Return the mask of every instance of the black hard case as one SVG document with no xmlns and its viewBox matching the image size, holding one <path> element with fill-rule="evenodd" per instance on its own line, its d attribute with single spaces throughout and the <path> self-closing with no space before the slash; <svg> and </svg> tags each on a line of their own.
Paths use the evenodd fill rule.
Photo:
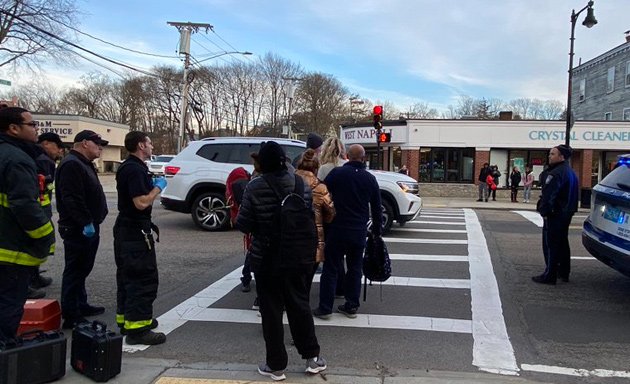
<svg viewBox="0 0 630 384">
<path fill-rule="evenodd" d="M 105 382 L 112 378 L 121 372 L 122 356 L 122 348 L 123 336 L 107 330 L 106 324 L 98 321 L 82 323 L 74 328 L 72 337 L 71 360 L 71 365 L 74 370 L 92 379 L 97 382 Z"/>
<path fill-rule="evenodd" d="M 63 333 L 58 331 L 31 331 L 10 342 L 0 343 L 0 384 L 33 384 L 44 383 L 60 379 L 65 375 L 67 341 Z"/>
</svg>

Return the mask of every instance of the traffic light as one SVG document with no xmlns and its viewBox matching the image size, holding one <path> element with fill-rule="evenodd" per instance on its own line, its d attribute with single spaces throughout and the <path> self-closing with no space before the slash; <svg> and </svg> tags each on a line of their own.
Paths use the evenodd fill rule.
<svg viewBox="0 0 630 384">
<path fill-rule="evenodd" d="M 378 134 L 378 142 L 381 143 L 387 143 L 391 142 L 391 133 L 390 133 L 383 132 Z"/>
<path fill-rule="evenodd" d="M 383 107 L 379 105 L 373 107 L 373 115 L 374 129 L 376 129 L 379 133 L 382 128 L 383 112 Z"/>
</svg>

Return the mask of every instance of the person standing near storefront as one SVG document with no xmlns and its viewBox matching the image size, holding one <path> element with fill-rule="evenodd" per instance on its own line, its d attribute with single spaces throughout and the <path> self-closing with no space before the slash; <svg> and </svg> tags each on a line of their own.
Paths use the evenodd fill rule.
<svg viewBox="0 0 630 384">
<path fill-rule="evenodd" d="M 573 150 L 569 147 L 562 144 L 551 149 L 548 156 L 549 164 L 542 188 L 542 195 L 537 206 L 537 210 L 544 219 L 543 233 L 546 233 L 546 239 L 543 239 L 543 244 L 547 249 L 546 267 L 543 274 L 531 277 L 535 283 L 555 285 L 558 277 L 565 282 L 569 282 L 570 266 L 570 249 L 568 237 L 568 231 L 571 220 L 578 207 L 578 178 L 568 163 Z"/>
<path fill-rule="evenodd" d="M 524 200 L 525 204 L 530 202 L 531 192 L 533 186 L 534 178 L 533 172 L 532 172 L 530 167 L 526 165 L 525 169 L 524 186 Z"/>
<path fill-rule="evenodd" d="M 116 174 L 119 213 L 114 226 L 114 251 L 117 270 L 116 274 L 117 286 L 117 307 L 116 322 L 126 336 L 127 344 L 157 345 L 166 342 L 166 334 L 152 331 L 157 325 L 157 321 L 153 319 L 153 303 L 157 295 L 159 281 L 154 238 L 152 234 L 155 230 L 159 242 L 159 229 L 151 222 L 152 204 L 168 183 L 164 177 L 152 179 L 145 161 L 151 158 L 153 146 L 151 140 L 145 132 L 133 131 L 126 134 L 124 145 L 130 156 L 121 164 Z"/>
<path fill-rule="evenodd" d="M 479 186 L 478 184 L 479 193 L 479 197 L 477 200 L 477 202 L 485 201 L 486 203 L 488 200 L 489 192 L 488 188 L 487 177 L 491 171 L 488 163 L 484 163 L 482 168 L 480 171 L 478 178 Z"/>
<path fill-rule="evenodd" d="M 62 280 L 61 307 L 64 320 L 63 328 L 73 328 L 79 323 L 85 321 L 85 316 L 92 316 L 104 313 L 105 307 L 89 305 L 85 283 L 93 268 L 100 240 L 100 225 L 108 214 L 108 210 L 105 195 L 97 174 L 93 161 L 101 156 L 103 147 L 109 143 L 99 135 L 91 130 L 83 130 L 75 136 L 72 150 L 62 161 L 57 169 L 55 190 L 57 207 L 59 215 L 59 232 L 64 242 L 65 264 Z"/>
<path fill-rule="evenodd" d="M 491 173 L 490 173 L 493 179 L 494 185 L 495 183 L 496 188 L 493 189 L 492 190 L 492 200 L 496 202 L 496 189 L 499 186 L 499 179 L 502 175 L 500 171 L 499 172 L 498 167 L 497 165 L 493 165 L 492 167 L 491 165 Z"/>
<path fill-rule="evenodd" d="M 511 202 L 518 202 L 517 200 L 518 188 L 522 178 L 521 174 L 517 166 L 514 166 L 512 171 L 510 175 L 510 180 L 511 198 Z"/>
</svg>

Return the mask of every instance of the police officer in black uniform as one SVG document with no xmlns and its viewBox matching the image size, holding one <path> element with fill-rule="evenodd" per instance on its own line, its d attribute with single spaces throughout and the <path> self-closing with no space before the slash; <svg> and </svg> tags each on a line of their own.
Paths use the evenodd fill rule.
<svg viewBox="0 0 630 384">
<path fill-rule="evenodd" d="M 130 156 L 123 162 L 116 174 L 119 213 L 114 226 L 114 250 L 117 269 L 117 310 L 116 321 L 122 333 L 127 335 L 126 342 L 132 344 L 156 345 L 166 342 L 166 334 L 152 331 L 157 326 L 157 320 L 153 319 L 153 303 L 156 297 L 159 283 L 155 247 L 155 241 L 159 241 L 159 230 L 151 221 L 152 205 L 154 201 L 167 184 L 164 177 L 152 179 L 144 160 L 150 159 L 153 147 L 151 140 L 145 132 L 131 131 L 125 137 L 125 146 Z M 158 236 L 154 241 L 153 232 Z"/>
<path fill-rule="evenodd" d="M 546 232 L 546 239 L 543 239 L 543 246 L 547 248 L 546 261 L 546 268 L 543 274 L 532 277 L 533 281 L 537 283 L 555 285 L 558 277 L 565 282 L 569 282 L 570 266 L 570 250 L 568 238 L 568 229 L 574 214 L 577 210 L 578 198 L 578 178 L 570 166 L 569 161 L 572 151 L 570 147 L 564 145 L 560 145 L 551 149 L 548 157 L 549 161 L 549 167 L 546 171 L 546 175 L 543 181 L 541 198 L 537 206 L 537 210 L 544 219 L 543 236 Z"/>
</svg>

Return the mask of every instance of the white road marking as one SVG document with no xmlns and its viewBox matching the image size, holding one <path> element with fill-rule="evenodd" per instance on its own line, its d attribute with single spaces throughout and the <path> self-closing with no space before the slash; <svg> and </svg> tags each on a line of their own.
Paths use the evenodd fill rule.
<svg viewBox="0 0 630 384">
<path fill-rule="evenodd" d="M 461 233 L 465 234 L 467 230 L 458 230 L 438 229 L 434 229 L 412 228 L 397 228 L 393 227 L 392 226 L 391 231 L 400 232 L 407 232 L 428 233 Z"/>
<path fill-rule="evenodd" d="M 463 289 L 470 289 L 471 285 L 471 281 L 468 279 L 450 279 L 428 278 L 402 277 L 400 276 L 391 276 L 386 282 L 374 282 L 373 285 L 397 286 L 404 287 L 440 288 Z M 321 275 L 317 273 L 314 277 L 313 282 L 319 283 Z"/>
<path fill-rule="evenodd" d="M 402 243 L 425 244 L 467 244 L 469 241 L 462 239 L 432 239 L 410 238 L 400 238 L 384 237 L 383 239 L 387 245 L 387 243 Z"/>
<path fill-rule="evenodd" d="M 391 260 L 412 261 L 445 261 L 452 262 L 450 261 L 464 262 L 468 262 L 468 256 L 446 255 L 431 255 L 419 254 L 415 255 L 411 254 L 389 254 Z"/>
<path fill-rule="evenodd" d="M 156 331 L 168 334 L 186 323 L 188 318 L 195 314 L 201 312 L 220 299 L 240 284 L 241 271 L 242 267 L 239 267 L 219 280 L 202 290 L 157 318 L 159 325 Z M 125 343 L 123 346 L 123 351 L 131 353 L 147 349 L 150 346 L 144 345 L 129 345 Z"/>
<path fill-rule="evenodd" d="M 448 213 L 456 213 L 463 214 L 463 209 L 459 208 L 423 208 L 422 207 L 421 212 L 429 212 Z"/>
<path fill-rule="evenodd" d="M 408 222 L 409 223 L 427 224 L 444 225 L 465 225 L 465 222 L 448 222 L 438 221 L 420 220 L 416 220 L 418 219 Z"/>
<path fill-rule="evenodd" d="M 464 333 L 468 334 L 472 333 L 472 324 L 470 320 L 412 316 L 400 316 L 365 314 L 357 314 L 356 318 L 350 319 L 345 316 L 334 312 L 329 320 L 322 320 L 314 317 L 314 325 L 323 326 L 331 326 L 365 328 L 398 329 L 409 330 L 430 331 L 460 333 Z M 204 310 L 187 315 L 186 320 L 196 321 L 219 322 L 245 323 L 258 324 L 261 322 L 261 318 L 257 315 L 257 311 L 214 308 L 206 308 Z M 286 313 L 283 316 L 283 323 L 288 324 Z"/>
<path fill-rule="evenodd" d="M 522 216 L 536 225 L 541 228 L 543 227 L 543 219 L 538 212 L 532 211 L 519 210 L 515 211 L 511 211 L 518 214 Z"/>
<path fill-rule="evenodd" d="M 571 368 L 565 367 L 542 365 L 521 364 L 521 368 L 523 371 L 527 371 L 574 376 L 583 377 L 592 377 L 615 378 L 630 378 L 630 371 L 618 371 L 603 369 L 596 369 L 592 370 Z"/>
<path fill-rule="evenodd" d="M 459 220 L 464 219 L 464 216 L 455 216 L 457 217 L 451 216 L 440 215 L 428 214 L 422 214 L 418 217 L 425 219 L 434 219 L 432 218 L 439 219 L 454 219 Z"/>
<path fill-rule="evenodd" d="M 483 371 L 507 375 L 518 375 L 519 368 L 516 362 L 514 351 L 508 335 L 502 311 L 502 306 L 497 282 L 494 273 L 485 237 L 477 216 L 472 209 L 465 209 L 466 221 L 466 226 L 468 234 L 468 246 L 471 289 L 471 299 L 473 330 L 473 364 Z"/>
<path fill-rule="evenodd" d="M 598 260 L 594 257 L 590 256 L 572 256 L 571 259 L 576 260 Z"/>
</svg>

